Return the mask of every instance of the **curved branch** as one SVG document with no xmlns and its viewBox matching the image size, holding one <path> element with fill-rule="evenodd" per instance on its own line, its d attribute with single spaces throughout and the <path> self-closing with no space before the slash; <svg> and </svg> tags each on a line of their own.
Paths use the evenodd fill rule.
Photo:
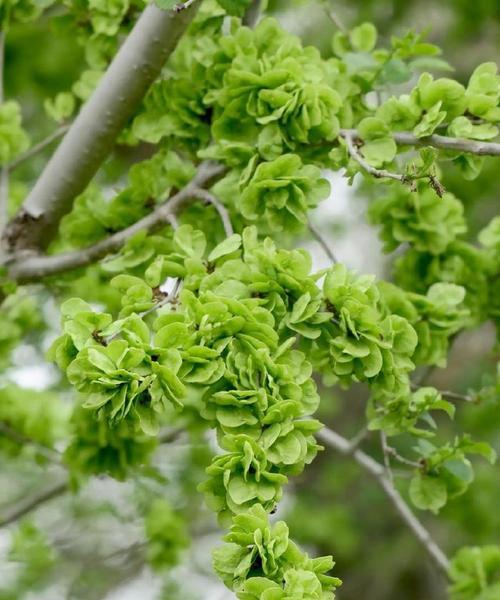
<svg viewBox="0 0 500 600">
<path fill-rule="evenodd" d="M 147 5 L 128 37 L 119 50 L 91 97 L 84 105 L 25 201 L 21 210 L 9 225 L 5 235 L 7 246 L 12 249 L 46 248 L 55 235 L 61 218 L 71 209 L 74 198 L 82 192 L 113 148 L 117 136 L 138 107 L 147 90 L 159 74 L 166 60 L 174 50 L 180 38 L 193 18 L 200 3 L 198 0 L 188 8 L 179 12 L 162 10 L 153 3 Z"/>
<path fill-rule="evenodd" d="M 392 172 L 382 169 L 378 169 L 369 164 L 360 153 L 353 140 L 359 140 L 360 138 L 351 130 L 342 130 L 340 134 L 345 140 L 349 154 L 367 173 L 377 178 L 389 178 L 405 183 L 406 179 L 404 175 Z"/>
<path fill-rule="evenodd" d="M 428 531 L 415 515 L 387 476 L 384 466 L 380 464 L 360 449 L 354 449 L 350 441 L 333 431 L 325 427 L 316 434 L 320 440 L 337 451 L 344 455 L 352 455 L 356 462 L 366 470 L 379 484 L 403 520 L 424 548 L 437 568 L 446 576 L 448 576 L 449 564 L 448 558 L 433 539 Z"/>
<path fill-rule="evenodd" d="M 226 236 L 229 237 L 234 234 L 234 230 L 232 224 L 229 214 L 226 208 L 219 200 L 219 199 L 207 190 L 202 188 L 198 188 L 194 190 L 193 195 L 207 204 L 211 204 L 219 214 Z"/>
<path fill-rule="evenodd" d="M 431 146 L 435 148 L 468 153 L 483 156 L 500 156 L 500 143 L 494 142 L 486 142 L 466 139 L 456 138 L 434 134 L 426 137 L 418 138 L 410 132 L 392 132 L 391 134 L 394 140 L 398 145 L 421 146 Z M 361 139 L 357 130 L 353 129 L 341 129 L 339 135 L 347 139 L 348 136 L 356 140 Z"/>
<path fill-rule="evenodd" d="M 39 256 L 35 255 L 14 256 L 13 260 L 8 264 L 8 277 L 21 283 L 25 283 L 66 271 L 85 266 L 109 254 L 118 250 L 136 233 L 143 230 L 151 230 L 168 222 L 187 202 L 196 197 L 200 187 L 206 185 L 225 170 L 223 166 L 203 162 L 196 175 L 188 185 L 173 196 L 165 203 L 161 204 L 152 212 L 130 226 L 86 248 L 80 250 L 54 255 Z"/>
</svg>

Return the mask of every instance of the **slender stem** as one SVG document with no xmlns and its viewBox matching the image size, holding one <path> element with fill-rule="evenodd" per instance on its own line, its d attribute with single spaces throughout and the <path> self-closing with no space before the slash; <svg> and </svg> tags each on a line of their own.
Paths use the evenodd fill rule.
<svg viewBox="0 0 500 600">
<path fill-rule="evenodd" d="M 338 259 L 336 258 L 335 254 L 326 239 L 315 225 L 313 225 L 309 220 L 308 227 L 311 233 L 320 245 L 329 259 L 334 264 L 338 263 Z"/>
<path fill-rule="evenodd" d="M 348 30 L 338 16 L 329 6 L 328 0 L 322 0 L 322 4 L 327 15 L 332 22 L 341 32 L 346 33 Z"/>
<path fill-rule="evenodd" d="M 369 164 L 359 152 L 354 140 L 359 138 L 350 130 L 343 130 L 340 135 L 345 139 L 348 151 L 351 157 L 368 173 L 377 178 L 388 178 L 405 183 L 407 179 L 404 175 L 392 172 L 382 169 L 378 169 Z"/>
<path fill-rule="evenodd" d="M 252 0 L 252 1 L 249 7 L 246 11 L 244 16 L 242 20 L 243 24 L 251 28 L 255 27 L 258 21 L 260 14 L 261 4 L 261 0 Z"/>
<path fill-rule="evenodd" d="M 195 191 L 210 182 L 224 172 L 224 167 L 210 163 L 202 163 L 192 181 L 165 203 L 160 205 L 152 212 L 129 227 L 114 234 L 86 248 L 79 250 L 51 256 L 25 255 L 18 256 L 14 255 L 8 264 L 9 277 L 20 282 L 36 281 L 41 278 L 88 265 L 113 252 L 118 250 L 134 235 L 140 231 L 153 229 L 171 221 L 172 217 L 196 196 Z"/>
<path fill-rule="evenodd" d="M 429 555 L 436 567 L 446 576 L 448 575 L 449 561 L 447 557 L 431 536 L 429 532 L 414 514 L 387 476 L 384 467 L 363 451 L 358 449 L 353 450 L 350 441 L 329 428 L 323 428 L 317 435 L 320 440 L 337 451 L 344 455 L 352 455 L 355 461 L 367 471 L 379 484 L 403 520 Z"/>
<path fill-rule="evenodd" d="M 385 433 L 381 429 L 380 434 L 381 445 L 383 454 L 384 465 L 387 478 L 393 483 L 393 478 L 390 461 L 390 453 L 389 448 L 387 442 L 387 437 Z"/>
<path fill-rule="evenodd" d="M 64 480 L 55 484 L 39 493 L 24 500 L 20 500 L 15 506 L 2 517 L 0 517 L 0 527 L 4 527 L 10 525 L 47 502 L 66 493 L 68 489 L 68 481 Z"/>
<path fill-rule="evenodd" d="M 63 135 L 69 130 L 70 125 L 62 125 L 48 136 L 27 150 L 27 151 L 16 158 L 7 165 L 10 172 L 19 166 L 19 165 L 35 155 L 39 153 Z"/>
<path fill-rule="evenodd" d="M 57 232 L 61 218 L 71 210 L 74 199 L 83 191 L 113 148 L 117 137 L 125 124 L 136 111 L 151 84 L 155 80 L 194 16 L 201 1 L 197 0 L 187 9 L 179 12 L 161 9 L 152 2 L 147 5 L 131 32 L 117 53 L 89 100 L 85 103 L 26 199 L 21 210 L 11 222 L 6 230 L 5 239 L 9 248 L 26 249 L 47 247 Z"/>
<path fill-rule="evenodd" d="M 198 188 L 194 190 L 193 195 L 198 198 L 209 204 L 213 205 L 219 215 L 221 219 L 226 236 L 229 237 L 233 235 L 234 231 L 229 214 L 225 206 L 211 193 L 207 190 L 202 188 Z"/>
<path fill-rule="evenodd" d="M 448 390 L 443 390 L 437 389 L 437 392 L 443 397 L 452 400 L 456 400 L 474 403 L 478 401 L 472 396 L 467 394 L 463 394 Z M 424 386 L 412 382 L 410 385 L 412 390 L 417 390 Z"/>
<path fill-rule="evenodd" d="M 393 140 L 399 145 L 418 146 L 430 146 L 441 149 L 468 153 L 483 156 L 500 156 L 500 143 L 494 142 L 485 142 L 451 137 L 434 134 L 430 136 L 419 138 L 414 135 L 410 132 L 392 132 Z M 349 136 L 355 140 L 361 139 L 356 129 L 341 129 L 339 133 L 343 137 Z"/>
</svg>

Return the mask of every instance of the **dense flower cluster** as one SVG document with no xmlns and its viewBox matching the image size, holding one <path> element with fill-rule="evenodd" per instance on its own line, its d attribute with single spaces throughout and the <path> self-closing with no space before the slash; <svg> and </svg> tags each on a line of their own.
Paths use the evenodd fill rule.
<svg viewBox="0 0 500 600">
<path fill-rule="evenodd" d="M 213 428 L 219 448 L 198 487 L 223 526 L 232 526 L 225 545 L 214 552 L 214 569 L 239 600 L 333 600 L 340 581 L 326 574 L 334 566 L 331 557 L 311 559 L 291 540 L 285 522 L 268 522 L 290 477 L 301 473 L 321 448 L 314 437 L 323 425 L 313 417 L 319 406 L 316 375 L 322 375 L 321 385 L 368 386 L 367 427 L 389 436 L 405 435 L 415 443 L 409 497 L 417 508 L 438 512 L 449 500 L 466 492 L 474 477 L 470 453 L 495 459 L 489 447 L 463 436 L 446 443 L 436 439 L 435 410 L 453 417 L 456 408 L 435 387 L 419 386 L 410 378 L 417 367 L 445 366 L 451 342 L 461 330 L 500 317 L 500 220 L 497 216 L 478 235 L 478 244 L 465 240 L 467 228 L 463 203 L 440 182 L 439 162 L 445 155 L 471 180 L 480 173 L 484 160 L 459 149 L 440 152 L 427 148 L 410 160 L 393 135 L 403 130 L 423 142 L 432 133 L 472 140 L 490 140 L 498 136 L 500 80 L 494 63 L 481 64 L 466 84 L 420 72 L 417 58 L 435 55 L 439 50 L 413 33 L 391 39 L 390 48 L 377 48 L 377 31 L 368 23 L 333 36 L 329 58 L 287 33 L 275 19 L 262 18 L 254 29 L 240 24 L 249 0 L 206 0 L 169 62 L 120 136 L 119 144 L 139 147 L 137 161 L 112 197 L 94 182 L 76 199 L 48 253 L 85 247 L 138 222 L 190 184 L 183 205 L 151 231 L 136 231 L 112 257 L 57 284 L 63 331 L 48 351 L 80 398 L 69 420 L 58 421 L 50 396 L 39 395 L 27 410 L 26 395 L 11 386 L 0 390 L 0 423 L 52 452 L 61 427 L 72 433 L 61 459 L 76 486 L 82 475 L 106 474 L 121 480 L 150 463 L 162 425 L 193 417 L 199 429 Z M 325 170 L 343 168 L 350 179 L 359 173 L 400 180 L 385 188 L 376 184 L 368 218 L 379 227 L 385 252 L 400 251 L 394 263 L 396 285 L 358 274 L 339 263 L 314 274 L 309 252 L 289 246 L 290 236 L 306 231 L 310 211 L 331 194 Z M 94 0 L 68 3 L 67 21 L 80 25 L 78 42 L 85 47 L 86 68 L 70 88 L 44 103 L 47 114 L 63 124 L 90 95 L 144 2 L 140 0 Z M 145 520 L 148 562 L 156 569 L 175 566 L 188 543 L 185 522 L 165 499 L 152 502 Z M 461 551 L 450 567 L 452 600 L 492 600 L 498 592 L 496 547 Z M 0 338 L 1 361 L 9 364 L 12 347 L 38 325 L 38 316 L 21 292 L 5 301 Z M 0 105 L 0 165 L 7 165 L 29 147 L 18 104 L 9 100 Z M 9 0 L 0 7 L 0 24 L 35 19 L 42 9 L 30 0 Z M 413 80 L 408 93 L 373 104 L 379 89 Z M 196 191 L 193 179 L 208 164 L 216 160 L 221 169 Z M 16 454 L 19 445 L 9 440 L 6 449 Z M 171 0 L 159 1 L 165 10 L 173 7 Z"/>
</svg>

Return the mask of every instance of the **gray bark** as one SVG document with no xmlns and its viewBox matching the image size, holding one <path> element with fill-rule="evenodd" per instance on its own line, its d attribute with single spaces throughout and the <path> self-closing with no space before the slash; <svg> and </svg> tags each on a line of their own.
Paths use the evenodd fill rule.
<svg viewBox="0 0 500 600">
<path fill-rule="evenodd" d="M 128 37 L 121 47 L 90 99 L 86 102 L 25 201 L 21 210 L 7 227 L 5 238 L 7 249 L 45 249 L 55 235 L 61 218 L 70 211 L 75 197 L 83 191 L 113 148 L 116 138 L 130 117 L 134 114 L 146 92 L 159 73 L 195 14 L 200 2 L 195 2 L 192 6 L 180 12 L 162 10 L 153 4 L 147 6 Z"/>
</svg>

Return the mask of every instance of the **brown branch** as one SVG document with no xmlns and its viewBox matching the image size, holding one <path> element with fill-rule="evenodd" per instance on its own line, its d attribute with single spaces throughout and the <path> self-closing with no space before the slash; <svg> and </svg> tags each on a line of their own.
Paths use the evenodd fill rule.
<svg viewBox="0 0 500 600">
<path fill-rule="evenodd" d="M 351 455 L 357 463 L 365 469 L 380 485 L 402 519 L 412 532 L 431 558 L 434 564 L 443 575 L 448 576 L 449 562 L 447 557 L 431 536 L 429 532 L 414 514 L 386 474 L 385 467 L 361 450 L 352 448 L 351 442 L 329 428 L 323 428 L 317 435 L 322 442 L 344 455 Z"/>
<path fill-rule="evenodd" d="M 88 265 L 113 252 L 118 250 L 136 233 L 143 230 L 151 230 L 169 222 L 172 216 L 176 213 L 192 199 L 197 197 L 195 192 L 203 185 L 207 185 L 224 171 L 224 167 L 208 163 L 202 163 L 196 175 L 188 185 L 173 196 L 165 203 L 160 205 L 152 212 L 127 228 L 116 233 L 86 248 L 79 250 L 51 256 L 25 255 L 14 255 L 6 264 L 10 278 L 22 283 L 38 280 L 42 278 Z"/>
</svg>

